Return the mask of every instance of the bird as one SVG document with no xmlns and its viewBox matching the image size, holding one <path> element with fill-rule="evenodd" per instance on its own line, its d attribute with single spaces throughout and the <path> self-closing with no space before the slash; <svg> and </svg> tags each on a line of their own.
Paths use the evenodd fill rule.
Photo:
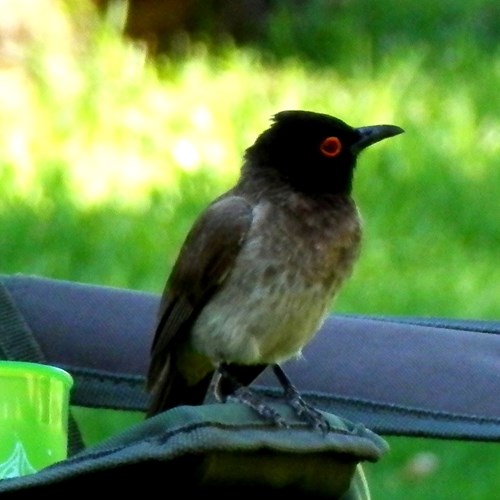
<svg viewBox="0 0 500 500">
<path fill-rule="evenodd" d="M 146 414 L 147 418 L 177 406 L 203 404 L 210 388 L 219 401 L 239 401 L 253 408 L 258 414 L 280 426 L 287 426 L 285 419 L 249 387 L 264 369 L 271 368 L 282 386 L 284 398 L 304 420 L 314 427 L 328 430 L 328 425 L 320 412 L 305 402 L 281 366 L 287 360 L 300 357 L 303 348 L 312 340 L 324 321 L 341 286 L 351 274 L 360 252 L 362 233 L 361 217 L 352 195 L 353 177 L 359 153 L 370 145 L 405 132 L 394 124 L 353 127 L 335 116 L 304 110 L 283 110 L 272 116 L 270 124 L 244 152 L 240 174 L 234 186 L 211 202 L 197 218 L 185 238 L 162 293 L 154 333 L 146 382 L 151 398 Z"/>
</svg>

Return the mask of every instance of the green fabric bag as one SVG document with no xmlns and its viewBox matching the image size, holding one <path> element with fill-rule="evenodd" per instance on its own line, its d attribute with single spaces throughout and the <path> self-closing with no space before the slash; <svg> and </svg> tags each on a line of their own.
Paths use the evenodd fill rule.
<svg viewBox="0 0 500 500">
<path fill-rule="evenodd" d="M 360 463 L 364 461 L 377 461 L 387 448 L 386 441 L 364 427 L 326 413 L 332 429 L 326 436 L 300 422 L 287 405 L 276 403 L 272 405 L 291 423 L 288 429 L 279 428 L 264 421 L 243 404 L 226 404 L 210 404 L 194 407 L 183 406 L 137 423 L 123 431 L 86 448 L 74 407 L 69 420 L 69 458 L 34 474 L 16 478 L 0 480 L 0 493 L 7 498 L 29 498 L 41 494 L 70 497 L 76 493 L 87 495 L 108 488 L 115 494 L 127 494 L 133 490 L 160 489 L 167 497 L 181 488 L 183 493 L 217 493 L 219 497 L 238 492 L 272 492 L 273 497 L 293 493 L 294 497 L 301 496 L 350 500 L 364 500 L 369 498 L 368 489 Z M 47 363 L 43 352 L 7 290 L 0 286 L 0 359 L 27 360 L 40 363 Z M 111 407 L 115 396 L 120 397 L 129 380 L 118 375 L 112 380 L 105 377 L 91 376 L 97 383 L 80 382 L 81 374 L 73 370 L 81 398 L 99 414 L 95 404 L 103 398 L 102 407 Z M 117 412 L 126 405 L 117 404 Z"/>
<path fill-rule="evenodd" d="M 179 407 L 135 425 L 123 432 L 32 475 L 0 481 L 0 493 L 8 498 L 30 498 L 41 493 L 52 495 L 90 494 L 106 486 L 112 489 L 113 493 L 126 493 L 135 487 L 143 491 L 159 488 L 166 497 L 181 488 L 183 493 L 215 493 L 223 496 L 236 493 L 272 493 L 273 497 L 292 494 L 296 497 L 365 500 L 370 496 L 360 463 L 364 461 L 377 461 L 387 449 L 386 441 L 361 425 L 356 425 L 330 414 L 326 414 L 332 430 L 326 435 L 313 430 L 297 419 L 287 405 L 277 403 L 272 405 L 290 422 L 290 429 L 279 428 L 264 421 L 243 404 L 230 403 L 226 404 L 209 404 L 196 407 Z"/>
<path fill-rule="evenodd" d="M 152 329 L 159 296 L 140 292 L 24 276 L 0 277 L 0 359 L 31 361 L 59 366 L 70 372 L 75 381 L 69 425 L 69 458 L 33 475 L 0 481 L 0 493 L 9 498 L 32 498 L 36 493 L 73 497 L 76 492 L 91 495 L 109 490 L 113 496 L 139 491 L 151 496 L 176 497 L 179 492 L 213 492 L 221 496 L 238 492 L 271 493 L 274 498 L 286 495 L 352 500 L 369 498 L 361 462 L 378 460 L 387 449 L 385 441 L 356 421 L 383 435 L 437 437 L 443 439 L 498 441 L 500 436 L 499 401 L 497 391 L 500 323 L 443 319 L 331 316 L 304 353 L 304 361 L 287 363 L 286 369 L 307 401 L 325 412 L 333 430 L 326 437 L 296 420 L 288 407 L 275 402 L 275 408 L 293 424 L 290 429 L 276 428 L 261 420 L 248 408 L 235 404 L 209 404 L 197 407 L 180 407 L 148 420 L 142 420 L 149 398 L 143 387 Z M 272 398 L 282 393 L 265 374 L 253 387 L 262 395 Z"/>
</svg>

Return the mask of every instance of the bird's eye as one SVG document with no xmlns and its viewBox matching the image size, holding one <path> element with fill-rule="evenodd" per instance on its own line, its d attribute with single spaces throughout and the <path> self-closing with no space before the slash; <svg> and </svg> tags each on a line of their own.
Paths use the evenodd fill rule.
<svg viewBox="0 0 500 500">
<path fill-rule="evenodd" d="M 325 138 L 320 146 L 320 150 L 323 155 L 329 158 L 335 157 L 339 155 L 342 149 L 342 144 L 339 138 L 334 136 Z"/>
</svg>

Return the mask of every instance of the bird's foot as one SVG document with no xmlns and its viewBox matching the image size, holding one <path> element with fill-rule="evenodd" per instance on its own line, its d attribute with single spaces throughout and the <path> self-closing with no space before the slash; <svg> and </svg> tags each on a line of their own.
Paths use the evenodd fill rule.
<svg viewBox="0 0 500 500">
<path fill-rule="evenodd" d="M 232 374 L 233 367 L 223 364 L 218 369 L 218 376 L 214 384 L 214 393 L 219 401 L 232 401 L 242 403 L 251 408 L 260 416 L 264 419 L 270 421 L 280 427 L 289 428 L 290 426 L 282 415 L 268 404 L 263 398 L 253 391 L 246 385 L 241 384 Z M 303 399 L 295 387 L 279 365 L 275 363 L 273 370 L 283 388 L 284 394 L 283 400 L 288 404 L 299 418 L 315 430 L 327 434 L 331 429 L 329 422 L 323 414 L 305 401 Z"/>
<path fill-rule="evenodd" d="M 323 434 L 327 434 L 331 430 L 329 422 L 321 412 L 306 402 L 304 400 L 296 390 L 289 390 L 288 387 L 285 391 L 285 400 L 294 411 L 299 418 L 306 421 L 314 430 L 322 432 Z"/>
<path fill-rule="evenodd" d="M 327 434 L 331 429 L 329 422 L 323 414 L 303 399 L 295 387 L 279 365 L 272 366 L 275 373 L 284 390 L 285 400 L 294 411 L 299 418 L 306 421 L 314 430 Z"/>
<path fill-rule="evenodd" d="M 261 417 L 266 420 L 270 421 L 274 424 L 280 427 L 287 428 L 289 427 L 284 418 L 275 410 L 271 407 L 261 398 L 247 387 L 241 385 L 233 394 L 226 396 L 226 401 L 232 401 L 242 403 L 250 407 Z"/>
</svg>

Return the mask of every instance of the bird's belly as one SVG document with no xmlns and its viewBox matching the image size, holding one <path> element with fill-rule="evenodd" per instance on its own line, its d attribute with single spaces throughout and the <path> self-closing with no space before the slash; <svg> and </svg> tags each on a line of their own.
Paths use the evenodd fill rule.
<svg viewBox="0 0 500 500">
<path fill-rule="evenodd" d="M 290 228 L 290 219 L 284 216 L 277 208 L 263 203 L 255 212 L 254 223 L 233 267 L 223 284 L 202 309 L 192 328 L 191 342 L 195 350 L 209 357 L 216 363 L 220 361 L 243 364 L 261 364 L 276 363 L 300 354 L 301 349 L 309 342 L 320 326 L 340 285 L 349 274 L 357 254 L 360 232 L 355 210 L 352 205 L 346 205 L 346 216 L 340 221 L 327 213 L 319 227 L 302 215 L 302 231 L 296 229 L 301 227 L 294 224 Z"/>
<path fill-rule="evenodd" d="M 196 321 L 192 332 L 193 346 L 216 362 L 223 361 L 244 364 L 267 363 L 275 363 L 300 354 L 301 349 L 311 338 L 320 326 L 328 309 L 331 295 L 323 284 L 309 284 L 294 275 L 283 276 L 267 284 L 262 276 L 256 276 L 255 271 L 242 280 L 234 279 L 232 284 L 216 295 L 204 309 Z"/>
</svg>

